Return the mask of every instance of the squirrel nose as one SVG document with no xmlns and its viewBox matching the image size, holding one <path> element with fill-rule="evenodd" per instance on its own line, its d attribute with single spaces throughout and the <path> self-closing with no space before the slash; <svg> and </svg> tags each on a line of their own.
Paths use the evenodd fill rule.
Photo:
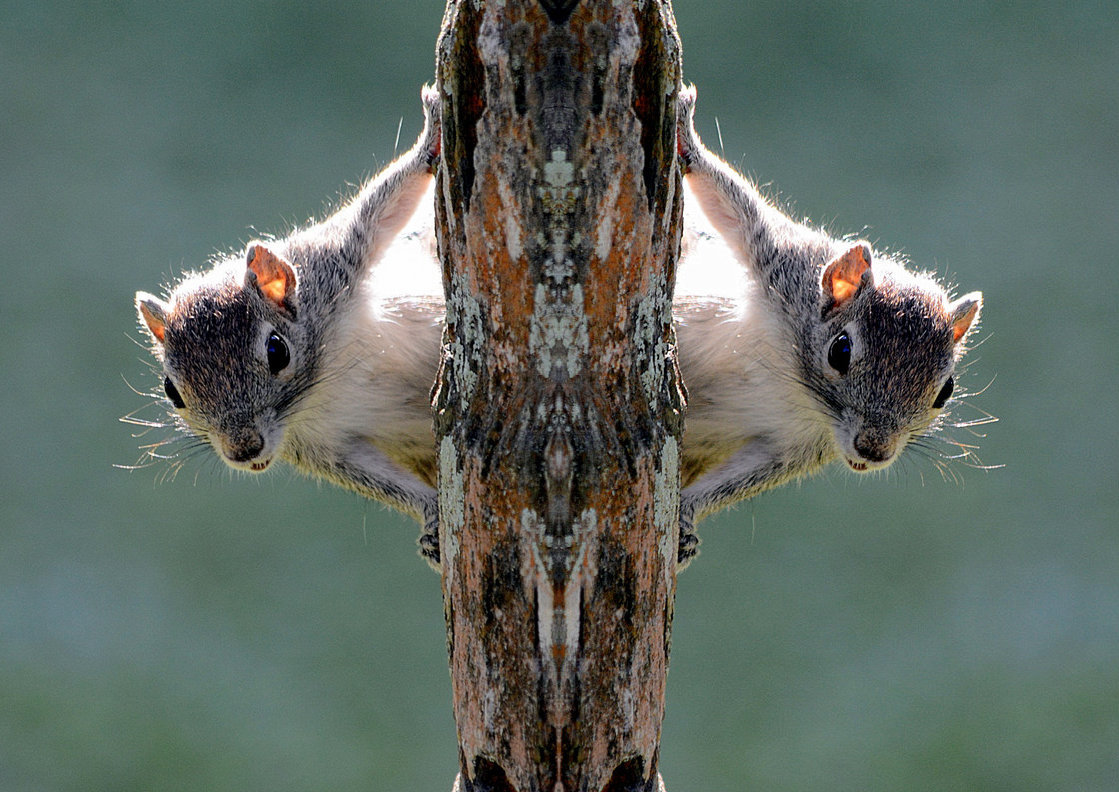
<svg viewBox="0 0 1119 792">
<path fill-rule="evenodd" d="M 223 440 L 223 453 L 230 461 L 238 463 L 245 463 L 257 458 L 264 448 L 264 440 L 261 434 L 254 430 L 246 430 Z"/>
<path fill-rule="evenodd" d="M 872 463 L 884 463 L 893 457 L 895 444 L 888 433 L 871 429 L 863 429 L 854 438 L 853 445 L 855 450 L 863 460 Z"/>
</svg>

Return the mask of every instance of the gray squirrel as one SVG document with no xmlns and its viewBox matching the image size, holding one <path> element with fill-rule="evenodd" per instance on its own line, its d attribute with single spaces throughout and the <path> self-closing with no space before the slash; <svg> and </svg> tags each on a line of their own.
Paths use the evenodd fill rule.
<svg viewBox="0 0 1119 792">
<path fill-rule="evenodd" d="M 884 469 L 937 421 L 953 392 L 955 368 L 981 308 L 982 295 L 975 291 L 952 301 L 933 277 L 912 273 L 891 258 L 874 254 L 866 241 L 841 241 L 792 220 L 762 198 L 756 188 L 701 143 L 694 126 L 695 86 L 681 90 L 678 106 L 677 148 L 686 187 L 685 206 L 700 210 L 746 271 L 740 292 L 716 300 L 676 300 L 680 367 L 690 394 L 684 437 L 679 562 L 685 566 L 696 551 L 695 523 L 715 511 L 840 460 L 858 473 Z"/>
<path fill-rule="evenodd" d="M 765 202 L 753 186 L 703 146 L 693 128 L 695 89 L 684 90 L 678 108 L 678 152 L 685 175 L 686 229 L 675 306 L 680 365 L 689 393 L 682 461 L 680 565 L 686 565 L 698 550 L 694 524 L 711 513 L 842 459 L 858 473 L 884 468 L 936 421 L 952 394 L 954 369 L 979 312 L 982 297 L 975 292 L 952 302 L 938 283 L 872 251 L 866 242 L 843 242 L 796 223 Z M 443 307 L 437 284 L 419 297 L 417 289 L 389 297 L 378 278 L 388 258 L 403 266 L 409 288 L 437 271 L 430 235 L 430 181 L 439 154 L 438 97 L 428 89 L 423 96 L 427 124 L 416 145 L 367 184 L 353 201 L 330 218 L 281 240 L 251 243 L 245 255 L 228 258 L 176 285 L 167 301 L 138 292 L 137 309 L 164 372 L 164 392 L 182 429 L 205 440 L 233 468 L 259 472 L 278 459 L 415 515 L 422 523 L 421 552 L 434 567 L 438 562 L 434 445 L 428 394 L 438 362 Z M 725 272 L 715 272 L 720 246 L 735 259 Z M 689 291 L 684 282 L 697 272 L 705 284 Z M 408 222 L 422 231 L 399 234 Z"/>
<path fill-rule="evenodd" d="M 260 473 L 280 458 L 307 474 L 324 478 L 395 507 L 419 520 L 425 528 L 420 540 L 422 554 L 435 562 L 438 512 L 428 390 L 435 375 L 443 313 L 442 299 L 387 300 L 372 292 L 369 275 L 427 194 L 440 154 L 439 98 L 435 89 L 425 88 L 422 97 L 426 126 L 414 146 L 371 179 L 350 202 L 328 218 L 279 240 L 250 242 L 244 254 L 222 259 L 207 271 L 188 276 L 174 287 L 167 301 L 140 291 L 135 297 L 142 328 L 150 335 L 153 353 L 162 366 L 164 395 L 174 408 L 177 427 L 208 442 L 221 459 L 233 468 Z M 149 455 L 158 456 L 159 443 L 149 447 Z"/>
</svg>

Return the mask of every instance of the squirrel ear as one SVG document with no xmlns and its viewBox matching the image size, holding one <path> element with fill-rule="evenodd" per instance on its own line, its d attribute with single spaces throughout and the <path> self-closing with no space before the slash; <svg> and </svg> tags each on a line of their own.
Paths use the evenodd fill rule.
<svg viewBox="0 0 1119 792">
<path fill-rule="evenodd" d="M 857 292 L 863 281 L 870 276 L 871 254 L 869 245 L 864 242 L 858 242 L 850 247 L 842 254 L 827 264 L 822 277 L 822 288 L 828 300 L 825 313 L 831 312 L 845 305 Z"/>
<path fill-rule="evenodd" d="M 959 343 L 969 331 L 978 315 L 982 304 L 982 294 L 978 292 L 972 292 L 960 298 L 951 304 L 948 309 L 953 336 L 953 343 Z"/>
<path fill-rule="evenodd" d="M 135 302 L 140 319 L 155 340 L 160 344 L 164 343 L 166 322 L 166 316 L 168 312 L 168 305 L 158 298 L 145 292 L 136 292 Z"/>
<path fill-rule="evenodd" d="M 254 282 L 259 291 L 279 308 L 286 311 L 290 309 L 289 299 L 294 293 L 296 285 L 296 276 L 292 267 L 285 261 L 274 254 L 263 244 L 255 243 L 248 246 L 246 253 L 247 281 Z"/>
</svg>

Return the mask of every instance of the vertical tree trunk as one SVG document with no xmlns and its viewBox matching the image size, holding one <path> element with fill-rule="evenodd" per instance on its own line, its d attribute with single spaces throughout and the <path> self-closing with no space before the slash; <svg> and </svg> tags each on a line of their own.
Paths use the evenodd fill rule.
<svg viewBox="0 0 1119 792">
<path fill-rule="evenodd" d="M 680 178 L 675 162 L 675 102 L 680 79 L 680 50 L 669 0 L 449 0 L 437 52 L 437 78 L 443 101 L 443 160 L 437 188 L 437 226 L 447 300 L 446 350 L 436 393 L 444 598 L 463 791 L 655 790 L 674 597 L 679 495 L 678 451 L 683 409 L 671 323 L 672 286 L 679 244 Z"/>
</svg>

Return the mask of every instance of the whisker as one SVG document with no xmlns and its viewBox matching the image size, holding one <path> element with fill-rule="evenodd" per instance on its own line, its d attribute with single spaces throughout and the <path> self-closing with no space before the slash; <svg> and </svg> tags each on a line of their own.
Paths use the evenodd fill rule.
<svg viewBox="0 0 1119 792">
<path fill-rule="evenodd" d="M 166 454 L 157 453 L 156 449 L 158 449 L 162 444 L 152 447 L 141 447 L 147 457 L 155 461 L 168 461 L 168 462 L 180 459 L 180 453 Z"/>
<path fill-rule="evenodd" d="M 965 390 L 960 395 L 964 398 L 983 395 L 994 383 L 997 378 L 997 374 L 992 376 L 988 383 L 980 389 L 976 391 L 971 391 Z M 968 365 L 970 365 L 969 361 Z M 966 369 L 965 365 L 964 369 Z"/>
<path fill-rule="evenodd" d="M 163 421 L 154 421 L 146 419 L 135 418 L 131 413 L 118 419 L 120 422 L 131 425 L 145 427 L 148 429 L 161 429 L 170 427 L 173 424 Z M 136 438 L 140 437 L 148 432 L 133 433 L 132 437 Z"/>
<path fill-rule="evenodd" d="M 959 475 L 950 465 L 942 453 L 935 449 L 924 444 L 919 444 L 916 447 L 921 456 L 929 461 L 940 474 L 942 481 L 949 482 L 959 485 L 963 483 L 962 479 Z"/>
<path fill-rule="evenodd" d="M 136 338 L 130 333 L 124 333 L 123 335 L 134 344 L 147 352 L 151 352 L 151 342 L 142 338 Z M 153 369 L 159 366 L 148 357 L 146 358 L 141 358 L 141 361 Z"/>
<path fill-rule="evenodd" d="M 994 416 L 987 416 L 967 421 L 954 422 L 949 424 L 952 428 L 967 429 L 975 427 L 997 423 L 999 419 Z M 975 434 L 979 437 L 985 437 L 985 434 Z"/>
<path fill-rule="evenodd" d="M 983 337 L 974 341 L 968 341 L 967 349 L 970 352 L 984 344 L 993 337 L 993 333 L 989 332 Z"/>
<path fill-rule="evenodd" d="M 121 379 L 130 390 L 136 395 L 150 398 L 159 399 L 163 398 L 162 395 L 154 391 L 141 390 L 132 385 L 125 376 L 121 373 Z M 145 362 L 154 370 L 156 367 L 146 360 Z"/>
<path fill-rule="evenodd" d="M 159 460 L 150 459 L 146 455 L 142 455 L 136 463 L 129 465 L 117 463 L 112 464 L 112 468 L 129 471 L 141 470 L 161 463 Z"/>
</svg>

